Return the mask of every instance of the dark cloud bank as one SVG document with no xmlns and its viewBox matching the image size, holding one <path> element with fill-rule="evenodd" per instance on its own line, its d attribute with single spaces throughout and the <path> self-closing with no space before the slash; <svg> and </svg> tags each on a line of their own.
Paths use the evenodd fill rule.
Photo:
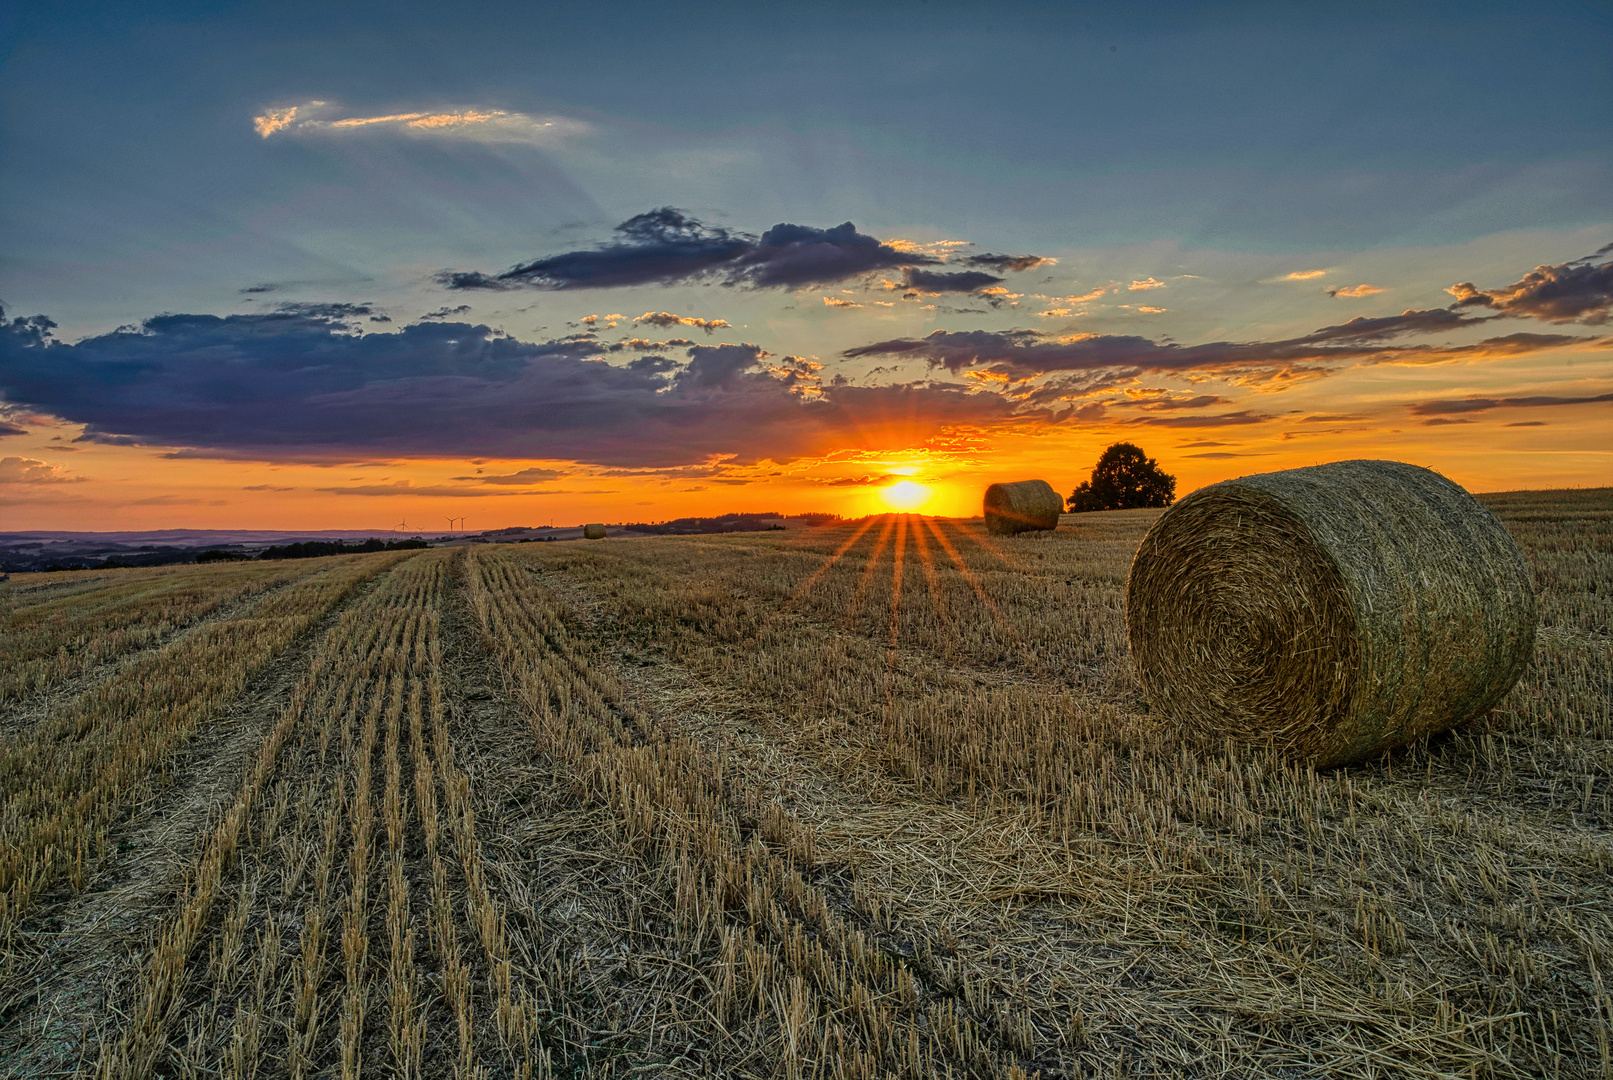
<svg viewBox="0 0 1613 1080">
<path fill-rule="evenodd" d="M 505 289 L 524 286 L 551 289 L 604 288 L 703 281 L 756 288 L 790 288 L 833 285 L 883 271 L 907 271 L 909 285 L 931 291 L 968 291 L 1000 283 L 1004 278 L 977 268 L 948 274 L 913 269 L 944 264 L 939 257 L 899 248 L 857 231 L 851 221 L 826 229 L 780 222 L 759 236 L 705 224 L 675 208 L 665 207 L 635 216 L 615 227 L 618 239 L 601 247 L 562 253 L 522 264 L 495 276 L 473 271 L 443 271 L 436 280 L 449 289 Z M 1049 261 L 1040 257 L 984 254 L 962 259 L 964 265 L 1002 270 L 1025 270 Z"/>
<path fill-rule="evenodd" d="M 362 336 L 333 315 L 297 310 L 254 316 L 167 315 L 70 345 L 53 340 L 51 320 L 36 316 L 0 325 L 0 396 L 91 426 L 89 438 L 192 448 L 221 455 L 334 460 L 372 453 L 556 458 L 617 466 L 668 467 L 730 453 L 742 462 L 765 457 L 781 459 L 859 444 L 869 430 L 903 441 L 921 441 L 947 425 L 996 423 L 1025 412 L 1018 403 L 992 393 L 924 383 L 867 387 L 818 383 L 812 364 L 775 359 L 751 344 L 688 345 L 680 359 L 651 354 L 618 366 L 595 359 L 609 349 L 590 335 L 527 343 L 479 325 L 434 320 Z"/>
<path fill-rule="evenodd" d="M 376 317 L 367 304 L 284 304 L 276 312 L 234 316 L 167 315 L 68 345 L 53 339 L 54 323 L 42 316 L 0 320 L 0 400 L 87 424 L 86 441 L 180 447 L 214 455 L 335 461 L 365 455 L 553 458 L 622 467 L 664 469 L 727 454 L 741 462 L 798 457 L 851 446 L 917 444 L 955 426 L 1097 421 L 1107 407 L 1089 396 L 1118 389 L 1144 374 L 1188 374 L 1269 382 L 1309 377 L 1362 362 L 1428 363 L 1526 354 L 1596 340 L 1572 335 L 1517 332 L 1462 345 L 1409 343 L 1407 337 L 1467 329 L 1528 310 L 1549 321 L 1599 322 L 1613 305 L 1597 275 L 1567 272 L 1607 268 L 1584 261 L 1536 270 L 1519 285 L 1485 294 L 1491 314 L 1435 309 L 1354 320 L 1287 340 L 1182 345 L 1126 335 L 1053 336 L 1030 330 L 935 332 L 925 337 L 893 339 L 846 350 L 846 358 L 920 358 L 932 368 L 978 376 L 969 386 L 925 381 L 866 387 L 819 375 L 819 365 L 791 357 L 775 359 L 754 344 L 696 344 L 688 339 L 602 342 L 590 332 L 539 342 L 524 342 L 483 325 L 452 321 L 452 308 L 395 330 L 359 334 L 354 327 Z M 1133 410 L 1134 423 L 1186 428 L 1240 426 L 1270 419 L 1258 411 L 1205 412 L 1235 403 L 1211 394 L 1109 402 Z M 722 264 L 802 280 L 808 266 L 850 265 L 834 253 L 739 261 L 770 245 L 748 239 L 737 249 L 732 234 L 685 222 L 667 235 L 727 251 Z M 1602 397 L 1476 399 L 1418 404 L 1413 412 L 1426 417 L 1532 405 L 1598 403 Z M 646 353 L 624 364 L 602 361 L 610 353 Z M 665 313 L 665 323 L 717 324 Z M 861 246 L 865 268 L 883 245 Z M 514 473 L 510 486 L 546 478 Z M 18 427 L 0 420 L 0 435 Z"/>
</svg>

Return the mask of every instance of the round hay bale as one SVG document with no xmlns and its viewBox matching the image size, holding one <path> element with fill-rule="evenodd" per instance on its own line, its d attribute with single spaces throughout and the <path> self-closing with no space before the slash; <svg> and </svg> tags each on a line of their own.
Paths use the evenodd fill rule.
<svg viewBox="0 0 1613 1080">
<path fill-rule="evenodd" d="M 1156 520 L 1134 558 L 1127 587 L 1128 632 L 1136 672 L 1154 708 L 1182 726 L 1275 746 L 1321 767 L 1359 760 L 1483 715 L 1517 682 L 1532 656 L 1537 607 L 1524 557 L 1497 518 L 1461 487 L 1428 469 L 1391 461 L 1357 460 L 1239 478 L 1206 487 L 1183 499 Z"/>
<path fill-rule="evenodd" d="M 1002 535 L 1011 535 L 1023 532 L 1055 529 L 1064 505 L 1063 498 L 1045 481 L 1040 479 L 1008 483 L 995 483 L 986 488 L 983 512 L 988 533 Z"/>
<path fill-rule="evenodd" d="M 583 533 L 584 539 L 595 540 L 600 540 L 606 538 L 606 526 L 601 523 L 589 523 L 584 525 Z"/>
</svg>

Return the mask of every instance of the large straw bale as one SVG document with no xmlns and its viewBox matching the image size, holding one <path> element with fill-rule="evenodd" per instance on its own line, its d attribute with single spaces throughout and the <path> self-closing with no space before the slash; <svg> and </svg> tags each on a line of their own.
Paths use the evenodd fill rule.
<svg viewBox="0 0 1613 1080">
<path fill-rule="evenodd" d="M 594 540 L 598 540 L 606 538 L 606 526 L 601 523 L 589 523 L 584 525 L 583 533 L 584 539 Z"/>
<path fill-rule="evenodd" d="M 1519 680 L 1533 652 L 1537 606 L 1523 556 L 1497 518 L 1458 485 L 1425 468 L 1391 461 L 1358 460 L 1244 477 L 1202 488 L 1166 511 L 1152 527 L 1133 560 L 1127 591 L 1128 630 L 1136 671 L 1155 709 L 1183 726 L 1274 745 L 1298 758 L 1328 766 L 1359 760 L 1483 715 Z"/>
<path fill-rule="evenodd" d="M 1062 497 L 1045 481 L 1040 479 L 1008 483 L 995 483 L 987 487 L 984 498 L 984 517 L 987 530 L 992 534 L 1009 535 L 1027 531 L 1055 529 L 1064 504 Z"/>
</svg>

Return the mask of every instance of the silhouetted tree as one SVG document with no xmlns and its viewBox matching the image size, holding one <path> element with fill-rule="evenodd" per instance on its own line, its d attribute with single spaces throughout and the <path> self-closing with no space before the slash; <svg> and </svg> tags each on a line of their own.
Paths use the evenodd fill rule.
<svg viewBox="0 0 1613 1080">
<path fill-rule="evenodd" d="M 1142 448 L 1127 442 L 1119 442 L 1108 447 L 1099 458 L 1089 481 L 1082 482 L 1068 498 L 1068 508 L 1071 513 L 1122 509 L 1168 506 L 1174 501 L 1176 478 L 1162 471 L 1155 460 L 1146 456 Z"/>
</svg>

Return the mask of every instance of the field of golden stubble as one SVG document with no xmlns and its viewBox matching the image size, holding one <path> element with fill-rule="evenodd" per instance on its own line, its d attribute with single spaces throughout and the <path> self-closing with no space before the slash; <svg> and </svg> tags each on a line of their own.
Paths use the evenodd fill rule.
<svg viewBox="0 0 1613 1080">
<path fill-rule="evenodd" d="M 1542 600 L 1539 649 L 1527 677 L 1485 721 L 1369 764 L 1321 772 L 1182 734 L 1149 714 L 1129 669 L 1122 598 L 1127 564 L 1154 512 L 1067 516 L 1057 534 L 989 539 L 978 524 L 898 516 L 801 533 L 440 549 L 386 561 L 329 560 L 356 581 L 190 745 L 179 739 L 121 813 L 10 916 L 0 1008 L 0 1069 L 110 1076 L 625 1076 L 636 1072 L 721 1076 L 1613 1076 L 1613 598 L 1613 490 L 1487 496 L 1527 552 Z M 198 754 L 209 738 L 240 748 L 223 774 Z M 50 738 L 38 723 L 8 736 L 5 754 Z M 155 824 L 202 804 L 181 835 Z M 323 578 L 274 585 L 264 604 Z"/>
</svg>

